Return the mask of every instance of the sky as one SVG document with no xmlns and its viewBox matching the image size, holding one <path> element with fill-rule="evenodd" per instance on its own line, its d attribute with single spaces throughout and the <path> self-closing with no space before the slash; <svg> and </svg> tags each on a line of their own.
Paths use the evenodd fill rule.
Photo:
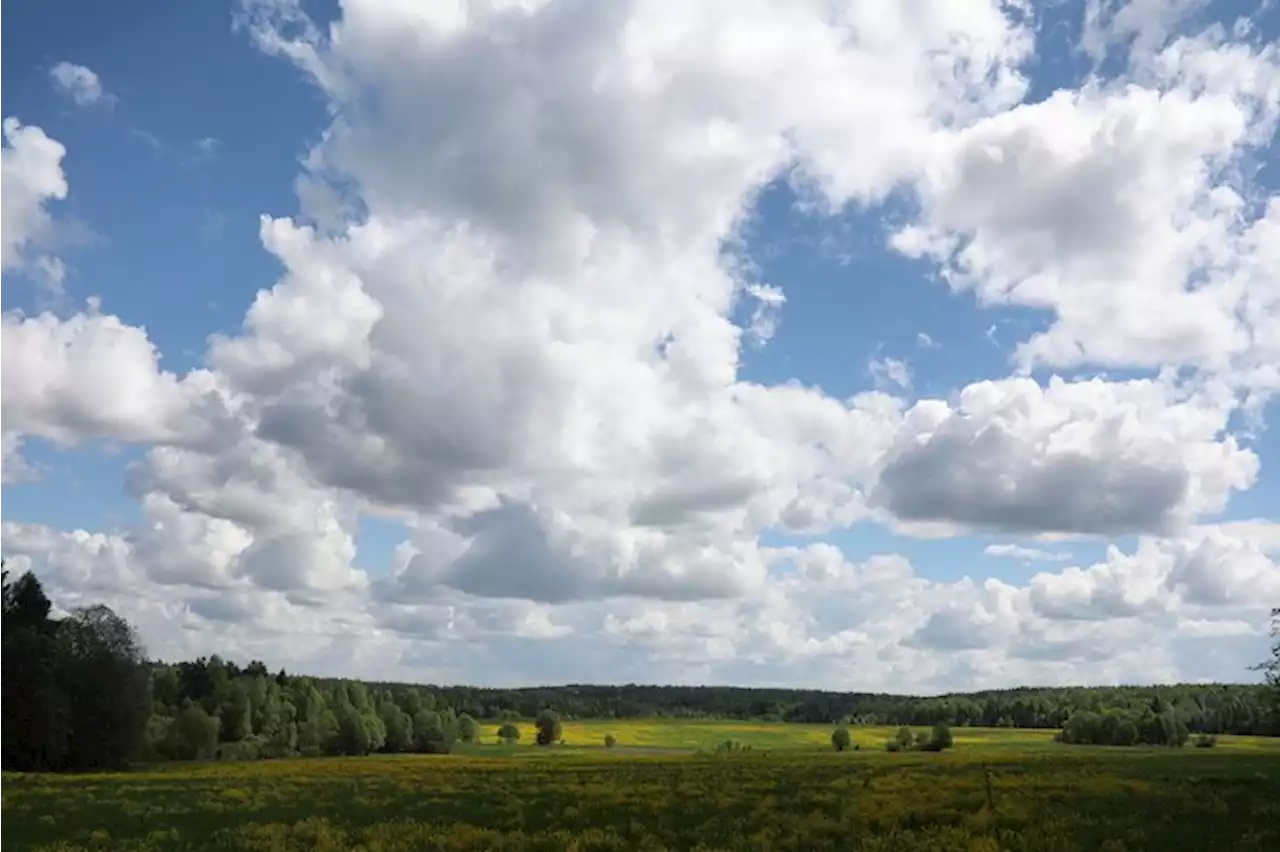
<svg viewBox="0 0 1280 852">
<path fill-rule="evenodd" d="M 1256 680 L 1247 667 L 1266 656 L 1267 611 L 1280 599 L 1280 159 L 1280 8 L 1269 0 L 880 0 L 804 2 L 281 0 L 169 4 L 54 0 L 9 7 L 3 32 L 3 551 L 10 570 L 36 572 L 60 611 L 104 602 L 132 622 L 153 658 L 215 654 L 305 673 L 440 683 L 712 683 L 929 693 L 1010 686 Z"/>
</svg>

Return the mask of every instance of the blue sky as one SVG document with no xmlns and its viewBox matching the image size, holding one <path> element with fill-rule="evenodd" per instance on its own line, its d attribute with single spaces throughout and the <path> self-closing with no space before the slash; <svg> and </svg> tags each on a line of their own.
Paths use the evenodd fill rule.
<svg viewBox="0 0 1280 852">
<path fill-rule="evenodd" d="M 1189 193 L 1230 185 L 1253 203 L 1215 248 L 1229 258 L 1206 272 L 1197 267 L 1134 281 L 1127 260 L 1114 262 L 1115 292 L 1136 300 L 1182 275 L 1254 276 L 1251 286 L 1265 294 L 1268 269 L 1244 257 L 1245 234 L 1277 194 L 1274 119 L 1276 89 L 1256 90 L 1234 79 L 1203 87 L 1192 63 L 1162 72 L 1188 45 L 1212 58 L 1216 51 L 1244 50 L 1260 78 L 1279 76 L 1275 46 L 1280 24 L 1273 4 L 1104 4 L 1091 25 L 1085 3 L 1054 2 L 1038 6 L 1032 18 L 977 0 L 971 18 L 948 24 L 990 49 L 956 67 L 992 62 L 960 103 L 944 88 L 884 93 L 889 102 L 926 103 L 925 118 L 857 115 L 858 105 L 803 108 L 805 23 L 779 13 L 796 41 L 762 42 L 760 57 L 799 51 L 788 67 L 795 90 L 761 91 L 750 67 L 719 67 L 688 104 L 674 87 L 635 132 L 654 136 L 629 145 L 589 122 L 634 91 L 616 92 L 616 102 L 555 90 L 560 59 L 539 53 L 558 43 L 525 22 L 494 23 L 477 13 L 463 29 L 399 18 L 376 3 L 96 4 L 61 0 L 11 9 L 3 58 L 5 117 L 64 145 L 65 199 L 42 200 L 53 225 L 16 249 L 23 256 L 6 264 L 4 295 L 6 453 L 20 439 L 20 459 L 37 474 L 9 477 L 3 491 L 6 553 L 29 562 L 69 604 L 107 593 L 170 655 L 259 640 L 230 639 L 191 605 L 213 594 L 251 602 L 257 624 L 301 624 L 283 654 L 320 668 L 350 664 L 307 657 L 314 637 L 357 633 L 398 660 L 423 659 L 423 648 L 539 639 L 571 659 L 573 642 L 608 635 L 617 659 L 670 679 L 716 678 L 723 646 L 692 630 L 669 645 L 654 644 L 643 626 L 697 622 L 689 608 L 706 607 L 705 619 L 720 619 L 739 660 L 763 658 L 762 680 L 793 669 L 800 680 L 865 684 L 904 677 L 919 688 L 951 685 L 948 672 L 984 672 L 988 681 L 1044 675 L 1008 664 L 1027 637 L 1095 630 L 1100 643 L 1153 632 L 1176 638 L 1151 670 L 1154 677 L 1194 676 L 1181 629 L 1208 634 L 1241 660 L 1261 647 L 1257 594 L 1279 588 L 1270 523 L 1280 517 L 1274 403 L 1263 401 L 1260 425 L 1244 415 L 1246 397 L 1265 400 L 1277 388 L 1243 376 L 1272 355 L 1264 343 L 1280 306 L 1259 300 L 1245 330 L 1256 341 L 1225 360 L 1197 329 L 1154 365 L 1136 342 L 1117 355 L 1129 309 L 1117 302 L 1115 328 L 1089 316 L 1080 293 L 1113 273 L 1088 248 L 1035 254 L 1017 222 L 963 212 L 984 209 L 981 185 L 951 179 L 970 163 L 960 149 L 984 133 L 988 146 L 1013 146 L 1039 132 L 1046 111 L 1028 110 L 1058 92 L 1077 98 L 1073 117 L 1129 108 L 1124 84 L 1175 99 L 1184 95 L 1207 112 L 1237 104 L 1261 143 L 1170 150 L 1175 177 L 1204 162 L 1242 167 L 1212 172 Z M 532 349 L 506 361 L 505 348 L 542 306 L 535 286 L 512 272 L 486 285 L 521 308 L 478 321 L 468 349 L 432 348 L 432 327 L 443 337 L 475 318 L 473 312 L 437 320 L 426 305 L 453 303 L 449 284 L 380 283 L 404 274 L 361 224 L 408 228 L 415 214 L 481 234 L 508 271 L 530 244 L 558 252 L 546 269 L 530 269 L 581 302 L 589 317 L 604 299 L 576 281 L 557 216 L 579 203 L 579 219 L 597 227 L 609 250 L 649 258 L 655 291 L 667 296 L 636 296 L 649 283 L 616 284 L 624 273 L 584 260 L 584 281 L 594 275 L 618 288 L 619 317 L 666 311 L 682 344 L 724 319 L 748 329 L 758 304 L 746 285 L 759 282 L 785 295 L 767 342 L 743 332 L 735 381 L 770 389 L 797 381 L 810 390 L 813 417 L 761 401 L 759 411 L 712 404 L 726 388 L 654 378 L 668 389 L 653 398 L 686 400 L 670 409 L 620 418 L 606 383 L 575 377 L 572 390 L 534 390 L 540 373 L 482 399 L 464 398 L 436 369 L 487 376 L 494 364 L 530 363 Z M 208 408 L 184 407 L 171 423 L 89 408 L 67 367 L 42 373 L 34 327 L 22 320 L 46 314 L 66 329 L 99 298 L 101 313 L 146 336 L 156 363 L 138 369 L 172 374 L 176 407 L 194 406 L 196 373 L 215 377 L 227 421 L 241 425 L 193 427 Z M 702 108 L 738 128 L 739 139 L 797 139 L 791 161 L 688 187 L 688 211 L 737 206 L 736 226 L 650 243 L 638 224 L 686 222 L 665 175 L 717 175 L 721 164 L 705 160 L 664 159 L 664 136 Z M 804 613 L 816 590 L 770 585 L 828 542 L 843 552 L 845 594 L 875 586 L 865 575 L 868 558 L 897 554 L 911 566 L 907 595 L 885 602 L 901 635 L 879 644 L 856 637 L 875 630 L 852 603 L 842 622 Z M 1067 403 L 1065 396 L 1002 402 L 1011 460 L 982 459 L 976 449 L 950 463 L 923 417 L 945 404 L 953 428 L 976 443 L 982 437 L 980 410 L 961 414 L 961 390 L 985 379 L 1006 392 L 1065 382 L 1151 380 L 1168 393 L 1114 402 L 1109 383 L 1095 403 Z M 319 351 L 301 337 L 336 317 L 321 288 L 352 274 L 384 316 L 426 311 L 420 340 L 366 330 L 373 367 L 349 353 Z M 452 412 L 484 411 L 484 420 L 523 403 L 525 389 L 542 425 L 581 416 L 616 434 L 641 435 L 620 453 L 611 443 L 592 449 L 590 475 L 573 455 L 552 459 L 543 427 L 507 422 L 502 438 L 481 442 Z M 702 477 L 696 454 L 727 478 L 725 460 L 746 446 L 758 454 L 739 466 L 752 484 L 737 505 L 702 508 L 656 537 L 624 507 L 663 493 L 719 488 Z M 303 174 L 333 184 L 365 211 L 286 257 L 263 243 L 261 216 L 312 220 L 294 181 Z M 990 636 L 989 655 L 934 648 L 904 676 L 892 661 L 928 619 L 956 605 Z M 903 228 L 934 229 L 986 253 L 960 257 L 910 252 L 891 242 Z M 705 438 L 678 467 L 640 468 L 681 417 Z M 573 588 L 568 600 L 504 596 L 484 578 L 528 569 L 558 588 Z M 599 33 L 612 22 L 566 27 L 564 54 L 603 63 L 619 43 Z M 1042 333 L 1107 358 L 1041 359 L 1020 374 L 1017 347 Z M 485 66 L 515 55 L 488 46 L 485 26 L 506 27 L 516 43 L 525 38 L 530 83 Z M 1118 654 L 1110 665 L 1062 659 L 1049 676 L 1061 679 L 1131 678 L 1136 663 Z M 715 247 L 751 269 L 735 283 L 681 278 Z M 297 279 L 300 294 L 292 310 L 245 323 L 257 293 Z M 595 151 L 626 151 L 649 184 L 578 169 Z M 1002 276 L 1058 275 L 1051 297 L 990 297 Z M 469 500 L 518 504 L 536 518 L 534 539 L 521 538 Z M 1133 612 L 1113 622 L 1082 615 L 1054 620 L 1066 605 L 1084 607 L 1120 593 Z M 768 643 L 759 625 L 788 614 L 807 621 L 805 641 Z M 1138 506 L 1149 473 L 1172 476 L 1183 486 L 1164 506 Z M 471 280 L 443 260 L 453 243 L 422 250 L 422 277 Z M 360 411 L 363 426 L 341 436 L 301 434 L 338 411 Z M 878 393 L 885 425 L 831 425 Z M 534 113 L 508 113 L 466 101 L 520 91 Z M 89 70 L 99 88 L 89 95 L 58 83 L 61 62 Z M 1182 231 L 1133 232 L 1128 255 L 1160 252 L 1155 239 L 1191 239 Z M 1206 406 L 1226 427 L 1183 426 L 1177 401 Z M 886 472 L 918 456 L 927 482 L 890 487 Z M 789 528 L 785 505 L 823 503 L 816 526 Z M 537 128 L 536 110 L 572 110 L 572 133 Z M 275 483 L 257 493 L 266 508 L 244 509 L 232 480 Z M 1098 192 L 1126 200 L 1146 188 L 1116 172 Z M 1063 443 L 1073 443 L 1073 475 L 1098 485 L 1053 480 Z M 891 143 L 909 162 L 867 144 L 868 134 L 899 132 L 921 136 Z M 892 31 L 902 42 L 884 56 L 911 55 L 929 42 L 921 33 Z M 619 387 L 636 371 L 579 354 Z M 1184 199 L 1155 193 L 1149 209 L 1173 222 Z M 119 547 L 119 565 L 72 532 L 98 533 Z M 996 68 L 1012 69 L 1025 83 L 1015 97 L 996 88 Z M 1090 136 L 1098 163 L 1126 143 L 1123 136 Z M 652 546 L 657 573 L 642 580 L 627 561 Z M 396 37 L 397 27 L 443 27 L 416 47 Z M 547 231 L 517 232 L 507 213 L 524 207 Z M 377 365 L 394 362 L 423 377 L 399 387 Z M 989 544 L 1022 546 L 1045 560 L 983 554 Z M 1050 246 L 1070 246 L 1073 224 L 1045 224 Z M 294 368 L 279 370 L 262 341 L 294 350 Z M 57 257 L 66 274 L 54 285 L 32 258 Z M 673 67 L 690 78 L 711 50 L 694 50 Z M 830 675 L 815 660 L 842 653 L 852 674 Z M 1009 200 L 1010 208 L 1055 209 L 1054 196 Z M 418 664 L 387 662 L 388 671 L 406 676 L 432 676 Z M 549 151 L 564 166 L 525 166 L 524 158 Z M 362 393 L 405 401 L 393 417 Z M 348 395 L 316 403 L 335 374 Z M 812 469 L 811 452 L 831 452 L 836 469 Z M 736 287 L 727 311 L 698 308 Z M 381 456 L 346 442 L 377 434 Z M 233 358 L 210 335 L 246 344 Z M 284 578 L 266 562 L 303 561 Z M 656 20 L 638 6 L 633 33 Z M 201 532 L 171 542 L 155 530 Z M 1000 136 L 1010 121 L 1027 121 L 1023 133 Z M 1170 107 L 1147 119 L 1183 121 Z M 395 471 L 420 471 L 419 481 L 395 479 Z M 457 175 L 435 153 L 452 150 Z M 138 396 L 141 411 L 170 410 Z M 734 112 L 754 97 L 758 114 Z"/>
</svg>

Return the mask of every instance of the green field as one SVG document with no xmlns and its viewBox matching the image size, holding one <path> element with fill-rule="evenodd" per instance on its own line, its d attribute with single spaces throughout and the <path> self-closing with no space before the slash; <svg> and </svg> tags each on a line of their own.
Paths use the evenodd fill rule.
<svg viewBox="0 0 1280 852">
<path fill-rule="evenodd" d="M 119 775 L 4 775 L 2 841 L 5 849 L 188 850 L 609 850 L 712 849 L 967 850 L 1280 849 L 1280 740 L 1225 736 L 1214 749 L 1075 747 L 1052 742 L 1052 731 L 955 729 L 955 748 L 950 752 L 889 754 L 882 747 L 892 728 L 854 728 L 858 751 L 834 754 L 827 744 L 831 727 L 757 723 L 632 720 L 565 722 L 563 747 L 537 748 L 526 724 L 520 746 L 494 745 L 496 725 L 483 726 L 486 743 L 469 746 L 463 754 L 439 757 L 410 755 L 166 765 Z M 715 755 L 714 744 L 731 737 L 753 748 L 747 754 Z M 619 747 L 604 749 L 604 734 L 614 733 Z"/>
</svg>

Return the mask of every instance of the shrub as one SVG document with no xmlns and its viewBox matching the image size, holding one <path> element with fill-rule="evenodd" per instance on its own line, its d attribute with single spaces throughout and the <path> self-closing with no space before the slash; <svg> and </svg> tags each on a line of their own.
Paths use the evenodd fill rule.
<svg viewBox="0 0 1280 852">
<path fill-rule="evenodd" d="M 895 739 L 901 746 L 903 750 L 909 749 L 914 740 L 911 730 L 908 726 L 901 726 L 896 733 Z"/>
<path fill-rule="evenodd" d="M 513 744 L 519 740 L 520 736 L 520 731 L 517 726 L 509 722 L 502 724 L 497 733 L 500 742 L 509 745 Z"/>
<path fill-rule="evenodd" d="M 617 738 L 611 733 L 605 735 L 604 740 L 604 746 L 607 748 L 614 748 L 617 744 Z"/>
<path fill-rule="evenodd" d="M 458 736 L 461 741 L 465 743 L 473 743 L 477 741 L 479 736 L 479 729 L 477 723 L 469 714 L 463 713 L 458 718 L 457 722 Z"/>
<path fill-rule="evenodd" d="M 841 752 L 849 749 L 852 744 L 852 739 L 849 731 L 847 727 L 841 726 L 835 729 L 831 736 L 831 741 L 833 748 L 837 751 Z"/>
<path fill-rule="evenodd" d="M 904 746 L 900 741 L 895 739 L 886 742 L 885 747 L 888 752 L 901 752 L 905 750 Z"/>
<path fill-rule="evenodd" d="M 1216 735 L 1202 733 L 1195 738 L 1194 745 L 1198 748 L 1211 748 L 1217 745 L 1217 739 Z"/>
<path fill-rule="evenodd" d="M 536 730 L 536 745 L 545 746 L 560 742 L 562 738 L 562 726 L 558 714 L 550 709 L 544 709 L 538 716 L 535 722 Z"/>
<path fill-rule="evenodd" d="M 939 722 L 933 726 L 930 742 L 937 749 L 930 749 L 940 751 L 946 749 L 951 748 L 953 744 L 953 738 L 950 729 L 945 723 Z"/>
<path fill-rule="evenodd" d="M 722 741 L 715 746 L 715 753 L 738 753 L 751 751 L 751 747 L 733 739 L 728 739 Z"/>
</svg>

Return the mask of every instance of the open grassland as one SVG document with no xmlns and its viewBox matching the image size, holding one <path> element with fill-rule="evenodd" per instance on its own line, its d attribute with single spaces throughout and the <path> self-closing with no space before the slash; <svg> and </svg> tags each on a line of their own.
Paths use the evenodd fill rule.
<svg viewBox="0 0 1280 852">
<path fill-rule="evenodd" d="M 1050 731 L 958 730 L 952 752 L 889 754 L 881 748 L 891 729 L 853 729 L 862 750 L 837 755 L 824 748 L 830 727 L 787 725 L 629 721 L 565 723 L 565 747 L 534 748 L 530 729 L 512 758 L 499 746 L 476 746 L 477 753 L 441 757 L 399 756 L 170 765 L 126 774 L 56 776 L 4 775 L 2 842 L 6 850 L 394 850 L 809 850 L 1280 850 L 1280 742 L 1225 737 L 1215 749 L 1107 748 L 1053 744 Z M 731 737 L 754 747 L 749 754 L 723 755 L 691 752 Z M 598 747 L 606 732 L 618 737 L 618 749 Z"/>
<path fill-rule="evenodd" d="M 629 719 L 565 721 L 562 748 L 554 752 L 563 755 L 602 748 L 605 736 L 612 734 L 621 753 L 711 751 L 721 742 L 732 739 L 756 751 L 829 751 L 833 726 L 724 720 Z M 1044 751 L 1060 755 L 1064 747 L 1052 740 L 1057 731 L 1045 729 L 981 728 L 953 728 L 955 748 L 970 753 L 979 748 L 984 755 L 1004 753 L 1028 754 Z M 499 746 L 497 723 L 482 723 L 480 743 L 462 748 L 467 753 L 477 755 L 511 754 L 533 756 L 544 752 L 529 747 L 536 733 L 532 721 L 515 722 L 521 733 L 517 746 Z M 1218 738 L 1217 750 L 1237 751 L 1269 750 L 1280 759 L 1280 738 L 1225 736 Z M 856 726 L 850 728 L 854 744 L 862 750 L 879 749 L 898 732 L 897 726 Z M 913 733 L 929 733 L 929 727 L 915 727 Z"/>
</svg>

